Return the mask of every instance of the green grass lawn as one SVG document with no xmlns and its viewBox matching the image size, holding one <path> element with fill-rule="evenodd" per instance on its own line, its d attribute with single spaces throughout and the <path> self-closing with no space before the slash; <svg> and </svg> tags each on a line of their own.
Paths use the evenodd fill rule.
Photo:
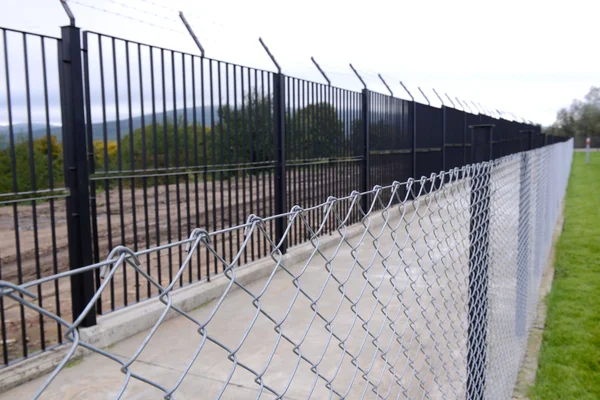
<svg viewBox="0 0 600 400">
<path fill-rule="evenodd" d="M 600 153 L 592 153 L 590 165 L 585 165 L 585 153 L 575 153 L 570 179 L 567 192 L 564 230 L 558 242 L 556 250 L 555 273 L 552 289 L 547 298 L 548 311 L 535 386 L 531 390 L 531 399 L 600 399 Z"/>
</svg>

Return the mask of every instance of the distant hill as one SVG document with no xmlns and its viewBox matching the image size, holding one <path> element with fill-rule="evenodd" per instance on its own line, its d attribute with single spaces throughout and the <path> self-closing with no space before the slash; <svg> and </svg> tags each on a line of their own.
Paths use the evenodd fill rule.
<svg viewBox="0 0 600 400">
<path fill-rule="evenodd" d="M 130 120 L 127 118 L 119 121 L 113 120 L 105 123 L 99 122 L 92 124 L 93 140 L 103 140 L 106 129 L 106 136 L 108 141 L 116 141 L 119 132 L 121 138 L 130 133 Z M 218 120 L 217 109 L 212 114 L 210 107 L 196 107 L 196 120 L 199 127 L 202 123 L 202 116 L 204 113 L 205 123 L 210 128 L 212 121 L 217 124 Z M 166 117 L 168 121 L 172 121 L 176 118 L 183 118 L 187 111 L 187 116 L 188 124 L 191 124 L 193 120 L 193 108 L 179 109 L 175 112 L 172 110 L 166 112 Z M 28 138 L 28 125 L 24 123 L 13 124 L 13 132 L 15 136 L 15 140 Z M 46 124 L 32 123 L 32 135 L 34 140 L 45 137 L 47 133 L 47 129 Z M 0 127 L 0 148 L 6 148 L 9 144 L 9 127 L 5 125 Z M 136 116 L 131 119 L 131 127 L 133 131 L 142 127 L 142 116 Z M 50 134 L 56 136 L 60 142 L 62 139 L 62 126 L 50 126 Z M 152 125 L 153 118 L 153 114 L 146 114 L 143 119 L 145 126 Z M 164 113 L 156 113 L 156 123 L 161 125 L 164 121 Z"/>
</svg>

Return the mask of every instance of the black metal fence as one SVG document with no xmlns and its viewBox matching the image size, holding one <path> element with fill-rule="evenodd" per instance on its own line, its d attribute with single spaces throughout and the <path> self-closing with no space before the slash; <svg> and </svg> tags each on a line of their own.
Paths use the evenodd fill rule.
<svg viewBox="0 0 600 400">
<path fill-rule="evenodd" d="M 18 284 L 103 260 L 114 246 L 122 244 L 135 250 L 164 245 L 186 238 L 197 226 L 213 231 L 244 222 L 250 215 L 274 215 L 298 206 L 310 207 L 332 197 L 344 197 L 354 190 L 365 192 L 374 186 L 428 175 L 471 163 L 471 124 L 495 124 L 491 147 L 493 159 L 567 139 L 541 134 L 540 127 L 443 106 L 438 108 L 365 90 L 357 92 L 93 32 L 81 32 L 75 27 L 63 27 L 61 39 L 1 28 L 1 84 L 0 125 L 0 220 L 3 240 L 0 249 L 0 279 Z M 61 327 L 17 303 L 6 305 L 0 297 L 1 349 L 4 366 L 61 343 Z M 38 288 L 38 304 L 67 319 L 79 314 L 99 285 L 99 276 L 90 272 L 68 282 L 54 281 Z M 110 282 L 110 289 L 84 321 L 84 326 L 94 325 L 98 316 L 157 295 L 157 289 L 125 268 Z M 168 246 L 145 257 L 146 272 L 163 285 L 170 282 L 183 257 L 183 246 Z M 223 264 L 206 250 L 179 281 L 180 286 L 204 280 L 220 273 Z M 231 230 L 212 236 L 213 244 L 225 258 L 235 253 L 244 239 L 240 232 Z M 243 264 L 268 256 L 271 246 L 258 235 L 244 249 Z M 296 225 L 286 238 L 288 246 L 299 245 L 311 235 Z M 267 229 L 275 238 L 282 238 L 285 220 L 269 219 Z M 312 210 L 312 227 L 320 220 L 319 210 Z M 325 233 L 337 227 L 330 221 Z"/>
</svg>

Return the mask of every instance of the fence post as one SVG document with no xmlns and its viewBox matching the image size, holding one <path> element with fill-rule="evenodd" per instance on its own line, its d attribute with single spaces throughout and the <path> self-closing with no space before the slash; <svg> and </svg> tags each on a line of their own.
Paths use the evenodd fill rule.
<svg viewBox="0 0 600 400">
<path fill-rule="evenodd" d="M 529 275 L 528 267 L 530 259 L 529 254 L 529 201 L 528 194 L 530 186 L 529 177 L 530 179 L 529 158 L 531 153 L 525 152 L 520 153 L 520 176 L 519 199 L 519 211 L 518 234 L 516 290 L 515 325 L 515 333 L 518 337 L 526 335 L 527 310 Z"/>
<path fill-rule="evenodd" d="M 273 75 L 274 89 L 273 97 L 274 121 L 275 182 L 275 214 L 280 215 L 287 212 L 286 199 L 286 144 L 285 137 L 286 133 L 285 126 L 285 76 L 280 72 Z M 286 218 L 277 218 L 275 221 L 275 227 L 276 243 L 278 243 L 283 239 L 286 228 Z M 287 237 L 281 243 L 280 250 L 283 255 L 287 250 Z"/>
<path fill-rule="evenodd" d="M 442 130 L 442 171 L 447 171 L 446 166 L 447 162 L 446 153 L 446 147 L 447 125 L 447 107 L 444 105 L 442 105 L 442 121 L 443 125 Z"/>
<path fill-rule="evenodd" d="M 59 70 L 60 92 L 62 119 L 62 143 L 63 147 L 65 184 L 69 191 L 69 195 L 66 200 L 69 256 L 71 271 L 92 264 L 92 243 L 90 219 L 89 194 L 89 185 L 84 107 L 82 65 L 81 57 L 80 30 L 74 26 L 66 26 L 61 28 L 61 40 L 59 44 Z M 93 272 L 89 271 L 84 273 L 76 274 L 71 277 L 71 290 L 73 319 L 77 318 L 92 299 L 95 290 Z M 96 310 L 94 306 L 82 322 L 81 327 L 96 325 Z"/>
<path fill-rule="evenodd" d="M 520 152 L 532 150 L 534 147 L 534 142 L 533 131 L 529 129 L 525 129 L 527 130 L 520 130 L 519 132 L 521 135 L 521 145 Z"/>
<path fill-rule="evenodd" d="M 485 368 L 487 349 L 487 340 L 486 336 L 487 320 L 489 249 L 490 197 L 490 169 L 482 169 L 472 177 L 470 198 L 471 210 L 469 238 L 469 269 L 468 302 L 467 384 L 467 400 L 484 399 L 484 394 L 486 372 Z M 490 124 L 471 125 L 472 135 L 471 150 L 473 164 L 492 160 L 492 134 L 494 125 Z"/>
<path fill-rule="evenodd" d="M 363 170 L 361 186 L 361 192 L 365 192 L 369 190 L 370 175 L 370 139 L 369 135 L 370 115 L 370 91 L 366 88 L 362 90 L 362 115 L 361 115 L 363 124 L 362 124 L 363 146 L 363 155 L 364 159 L 363 166 Z M 364 195 L 361 199 L 361 207 L 366 214 L 370 206 L 370 196 Z"/>
</svg>

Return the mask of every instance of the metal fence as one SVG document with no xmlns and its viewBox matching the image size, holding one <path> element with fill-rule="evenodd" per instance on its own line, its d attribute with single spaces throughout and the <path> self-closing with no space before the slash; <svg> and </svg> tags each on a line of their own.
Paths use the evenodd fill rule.
<svg viewBox="0 0 600 400">
<path fill-rule="evenodd" d="M 572 156 L 572 140 L 488 161 L 492 153 L 492 126 L 481 125 L 474 128 L 473 157 L 477 163 L 402 183 L 397 181 L 365 192 L 354 191 L 343 197 L 329 197 L 325 203 L 303 208 L 297 205 L 284 214 L 265 217 L 250 215 L 246 223 L 213 231 L 194 229 L 188 239 L 141 251 L 119 246 L 112 250 L 106 261 L 21 285 L 0 282 L 3 301 L 15 302 L 62 325 L 70 349 L 61 363 L 39 387 L 16 388 L 6 395 L 21 398 L 43 394 L 58 396 L 77 384 L 76 377 L 92 377 L 103 396 L 117 397 L 136 394 L 212 398 L 240 398 L 241 388 L 256 388 L 251 396 L 273 395 L 277 398 L 429 398 L 510 399 L 527 346 L 528 334 L 535 318 L 541 278 L 549 260 L 552 241 L 567 185 Z M 97 301 L 125 268 L 158 291 L 165 310 L 129 357 L 124 357 L 121 350 L 100 349 L 78 337 L 78 329 Z M 40 308 L 33 299 L 35 287 L 80 273 L 98 270 L 103 282 L 74 324 Z M 218 261 L 228 283 L 221 296 L 198 310 L 187 312 L 173 305 L 173 292 L 206 251 Z M 238 278 L 238 269 L 250 245 L 259 239 L 266 244 L 270 262 L 268 277 L 249 283 Z M 166 286 L 147 272 L 145 259 L 167 249 L 186 252 Z M 283 257 L 284 242 L 297 230 L 307 233 L 311 256 L 296 261 Z M 175 348 L 183 352 L 174 376 L 163 376 L 141 357 L 159 360 Z M 177 324 L 178 335 L 197 337 L 193 344 L 165 337 L 158 328 L 173 322 L 164 320 L 170 310 L 179 314 L 187 324 Z M 95 352 L 67 374 L 64 367 L 79 346 Z M 217 238 L 230 234 L 243 238 L 233 253 L 224 252 Z M 198 366 L 213 366 L 211 385 L 199 381 Z M 121 382 L 95 371 L 98 367 L 122 372 Z M 282 220 L 286 229 L 280 239 L 268 227 Z"/>
<path fill-rule="evenodd" d="M 576 136 L 574 139 L 574 147 L 578 149 L 585 149 L 586 147 L 586 141 L 587 137 L 583 136 Z M 591 136 L 590 139 L 590 147 L 593 148 L 600 148 L 600 136 Z"/>
<path fill-rule="evenodd" d="M 186 255 L 182 248 L 167 245 L 187 238 L 198 226 L 218 234 L 211 240 L 224 258 L 243 248 L 240 264 L 270 256 L 270 242 L 255 235 L 246 246 L 240 231 L 224 229 L 244 222 L 248 215 L 278 215 L 297 203 L 307 206 L 310 223 L 316 226 L 321 215 L 315 206 L 331 196 L 342 198 L 354 189 L 366 193 L 373 185 L 419 177 L 471 163 L 471 125 L 495 124 L 490 155 L 497 158 L 561 141 L 565 138 L 541 134 L 538 126 L 464 111 L 445 106 L 439 108 L 365 90 L 358 92 L 154 46 L 67 26 L 59 39 L 0 27 L 0 120 L 8 123 L 0 128 L 0 219 L 4 237 L 0 247 L 0 279 L 17 285 L 102 261 L 116 245 L 125 245 L 135 251 L 159 247 L 161 251 L 144 253 L 145 272 L 163 286 L 172 282 Z M 5 305 L 0 298 L 1 359 L 4 367 L 64 342 L 63 326 L 18 304 Z M 37 287 L 37 304 L 68 321 L 81 314 L 103 282 L 97 269 L 74 275 L 71 281 L 53 281 Z M 160 291 L 137 272 L 122 268 L 82 322 L 82 326 L 93 326 L 98 316 L 158 295 Z M 179 287 L 223 273 L 223 264 L 206 248 L 174 285 Z M 269 219 L 265 230 L 282 244 L 281 250 L 309 241 L 312 233 L 300 224 L 287 234 L 283 219 Z M 336 226 L 332 221 L 322 229 L 334 233 Z M 424 181 L 426 192 L 440 183 Z M 361 217 L 358 212 L 347 222 L 358 222 Z M 364 195 L 362 209 L 373 199 Z"/>
</svg>

